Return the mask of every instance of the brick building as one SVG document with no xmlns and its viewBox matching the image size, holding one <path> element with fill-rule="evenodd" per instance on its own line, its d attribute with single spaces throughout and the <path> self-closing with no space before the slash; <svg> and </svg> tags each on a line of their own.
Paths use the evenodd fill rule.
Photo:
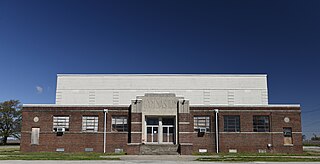
<svg viewBox="0 0 320 164">
<path fill-rule="evenodd" d="M 24 104 L 22 112 L 23 119 L 22 128 L 21 151 L 26 152 L 53 151 L 74 152 L 119 152 L 123 151 L 129 154 L 190 154 L 198 152 L 241 152 L 302 153 L 301 113 L 300 105 L 272 105 L 268 103 L 267 75 L 214 75 L 210 74 L 200 75 L 170 75 L 158 74 L 118 75 L 112 74 L 90 75 L 82 74 L 78 75 L 70 74 L 64 74 L 57 77 L 56 104 Z"/>
</svg>

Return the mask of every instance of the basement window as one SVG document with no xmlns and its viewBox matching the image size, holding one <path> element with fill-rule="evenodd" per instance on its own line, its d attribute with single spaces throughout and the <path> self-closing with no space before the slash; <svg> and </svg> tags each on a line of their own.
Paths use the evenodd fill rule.
<svg viewBox="0 0 320 164">
<path fill-rule="evenodd" d="M 97 132 L 98 130 L 98 116 L 83 116 L 82 119 L 82 131 L 85 132 Z"/>
</svg>

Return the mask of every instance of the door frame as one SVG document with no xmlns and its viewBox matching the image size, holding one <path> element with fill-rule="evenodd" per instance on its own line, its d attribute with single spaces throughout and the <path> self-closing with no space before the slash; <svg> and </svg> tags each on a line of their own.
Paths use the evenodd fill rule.
<svg viewBox="0 0 320 164">
<path fill-rule="evenodd" d="M 176 140 L 176 120 L 175 116 L 145 116 L 145 138 L 146 144 L 175 144 Z M 167 127 L 169 131 L 170 126 L 171 127 L 173 127 L 173 142 L 163 142 L 163 128 L 164 128 Z M 162 122 L 162 118 L 172 118 L 174 122 L 173 121 L 173 125 L 163 125 Z M 158 125 L 149 125 L 147 124 L 148 118 L 157 118 L 159 122 Z M 153 137 L 155 135 L 153 129 L 155 127 L 159 128 L 158 129 L 157 136 L 158 134 L 158 140 L 157 142 L 153 142 Z M 148 130 L 147 132 L 148 127 L 150 128 L 151 126 L 152 134 L 152 138 L 151 140 L 152 142 L 148 142 Z"/>
</svg>

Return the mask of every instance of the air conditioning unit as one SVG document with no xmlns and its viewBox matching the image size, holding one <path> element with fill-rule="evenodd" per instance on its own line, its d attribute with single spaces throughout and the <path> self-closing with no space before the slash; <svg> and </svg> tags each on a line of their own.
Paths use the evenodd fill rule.
<svg viewBox="0 0 320 164">
<path fill-rule="evenodd" d="M 57 130 L 57 132 L 65 132 L 65 128 L 61 127 L 58 127 Z"/>
<path fill-rule="evenodd" d="M 59 127 L 58 126 L 56 133 L 57 131 L 57 136 L 62 136 L 64 134 L 65 130 L 65 128 Z"/>
<path fill-rule="evenodd" d="M 206 128 L 200 128 L 199 131 L 201 133 L 206 133 Z"/>
</svg>

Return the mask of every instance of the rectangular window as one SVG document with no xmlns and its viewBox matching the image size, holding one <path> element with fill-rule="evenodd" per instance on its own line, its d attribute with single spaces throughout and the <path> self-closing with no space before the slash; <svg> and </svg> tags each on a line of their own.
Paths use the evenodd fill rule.
<svg viewBox="0 0 320 164">
<path fill-rule="evenodd" d="M 256 132 L 268 132 L 270 131 L 269 126 L 269 116 L 253 116 L 253 131 Z"/>
<path fill-rule="evenodd" d="M 224 131 L 227 132 L 240 132 L 240 116 L 224 116 Z"/>
<path fill-rule="evenodd" d="M 292 128 L 283 128 L 284 140 L 284 145 L 292 145 L 293 144 L 292 137 Z"/>
<path fill-rule="evenodd" d="M 54 116 L 53 119 L 53 130 L 56 131 L 57 131 L 58 128 L 64 128 L 65 131 L 69 131 L 69 116 Z"/>
<path fill-rule="evenodd" d="M 98 116 L 83 116 L 82 119 L 82 131 L 85 132 L 97 132 L 98 130 Z"/>
<path fill-rule="evenodd" d="M 40 128 L 32 128 L 31 137 L 31 144 L 34 145 L 39 145 L 39 138 Z"/>
<path fill-rule="evenodd" d="M 206 128 L 206 131 L 209 131 L 210 129 L 210 117 L 208 116 L 194 116 L 194 131 L 197 131 L 198 132 L 200 128 Z"/>
<path fill-rule="evenodd" d="M 128 130 L 127 117 L 125 116 L 116 116 L 112 117 L 112 131 L 123 132 L 127 132 Z"/>
</svg>

